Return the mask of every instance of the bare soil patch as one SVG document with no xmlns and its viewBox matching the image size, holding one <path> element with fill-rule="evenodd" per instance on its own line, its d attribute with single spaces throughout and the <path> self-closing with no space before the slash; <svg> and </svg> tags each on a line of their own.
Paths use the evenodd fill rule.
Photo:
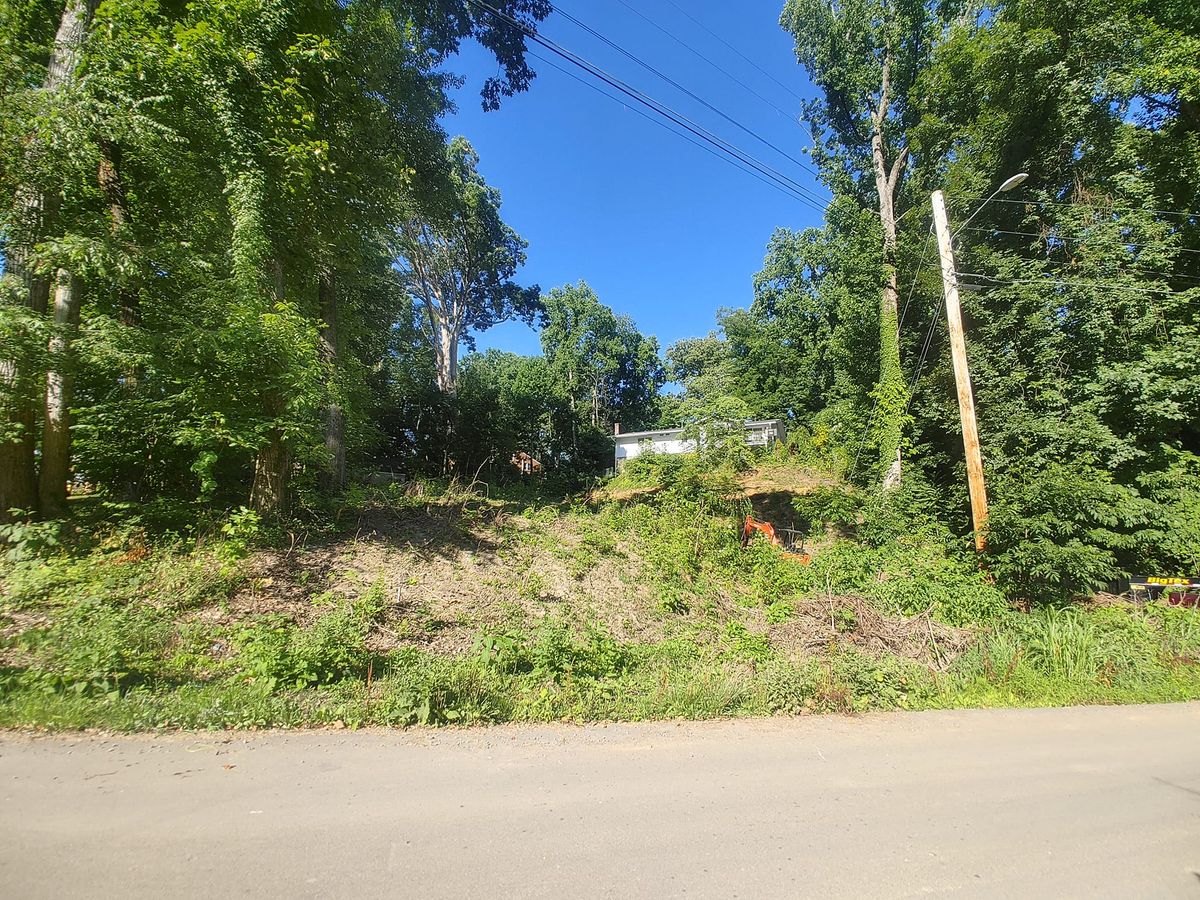
<svg viewBox="0 0 1200 900">
<path fill-rule="evenodd" d="M 956 628 L 934 621 L 928 613 L 906 618 L 884 616 L 865 599 L 854 595 L 841 595 L 805 602 L 798 607 L 795 618 L 769 627 L 768 632 L 773 645 L 796 654 L 817 654 L 835 644 L 849 645 L 877 657 L 889 654 L 910 658 L 936 670 L 942 670 L 971 643 L 972 635 L 968 629 Z"/>
<path fill-rule="evenodd" d="M 607 629 L 617 640 L 638 641 L 662 639 L 662 619 L 649 614 L 654 600 L 636 578 L 643 564 L 630 547 L 619 547 L 611 554 L 590 557 L 580 551 L 583 538 L 575 521 L 565 516 L 535 522 L 526 516 L 431 505 L 422 509 L 373 509 L 356 520 L 353 534 L 282 550 L 258 552 L 250 559 L 251 574 L 227 604 L 202 609 L 196 617 L 214 623 L 232 622 L 269 614 L 282 614 L 304 627 L 337 605 L 376 590 L 388 605 L 371 636 L 372 649 L 381 652 L 409 643 L 445 655 L 468 651 L 480 632 L 530 627 L 549 617 L 580 628 L 590 623 Z"/>
</svg>

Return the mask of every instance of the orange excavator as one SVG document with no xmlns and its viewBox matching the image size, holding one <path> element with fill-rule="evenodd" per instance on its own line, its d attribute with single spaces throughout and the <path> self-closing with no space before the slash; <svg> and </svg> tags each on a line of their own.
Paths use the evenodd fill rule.
<svg viewBox="0 0 1200 900">
<path fill-rule="evenodd" d="M 771 523 L 755 519 L 750 515 L 746 515 L 742 530 L 741 545 L 743 549 L 747 547 L 755 532 L 761 532 L 773 546 L 779 548 L 784 556 L 797 562 L 802 565 L 810 564 L 811 555 L 803 551 L 803 540 L 797 541 L 796 537 L 798 533 L 792 529 L 776 529 Z"/>
</svg>

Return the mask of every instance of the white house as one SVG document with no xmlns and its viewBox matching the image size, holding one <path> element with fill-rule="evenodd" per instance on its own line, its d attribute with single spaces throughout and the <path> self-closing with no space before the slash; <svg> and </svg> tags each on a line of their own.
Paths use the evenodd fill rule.
<svg viewBox="0 0 1200 900">
<path fill-rule="evenodd" d="M 617 431 L 614 435 L 615 450 L 614 467 L 619 470 L 626 461 L 647 452 L 666 454 L 681 454 L 695 452 L 696 440 L 683 438 L 683 428 L 621 433 Z M 781 419 L 745 422 L 747 444 L 751 446 L 766 447 L 786 437 L 786 422 Z"/>
</svg>

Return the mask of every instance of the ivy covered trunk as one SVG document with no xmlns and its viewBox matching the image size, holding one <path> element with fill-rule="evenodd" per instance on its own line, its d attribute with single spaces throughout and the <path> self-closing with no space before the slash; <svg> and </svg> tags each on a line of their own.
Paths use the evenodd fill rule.
<svg viewBox="0 0 1200 900">
<path fill-rule="evenodd" d="M 338 379 L 339 362 L 338 301 L 337 290 L 331 273 L 321 272 L 318 283 L 319 314 L 321 319 L 320 348 L 322 360 L 326 367 L 326 402 L 324 412 L 324 444 L 328 459 L 327 466 L 320 479 L 321 488 L 330 492 L 338 492 L 344 488 L 346 479 L 345 415 L 341 400 Z"/>
<path fill-rule="evenodd" d="M 879 103 L 872 117 L 871 155 L 883 236 L 883 257 L 885 270 L 880 309 L 880 373 L 875 395 L 877 429 L 883 490 L 891 490 L 899 485 L 902 472 L 901 447 L 906 388 L 900 358 L 896 249 L 897 239 L 895 200 L 898 184 L 907 162 L 907 149 L 900 149 L 889 166 L 884 132 L 892 99 L 891 84 L 891 50 L 884 57 Z"/>
</svg>

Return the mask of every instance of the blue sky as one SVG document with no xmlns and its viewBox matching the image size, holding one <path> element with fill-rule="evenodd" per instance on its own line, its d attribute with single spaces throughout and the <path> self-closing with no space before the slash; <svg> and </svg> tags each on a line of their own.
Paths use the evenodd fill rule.
<svg viewBox="0 0 1200 900">
<path fill-rule="evenodd" d="M 464 134 L 480 153 L 482 174 L 503 193 L 505 220 L 529 242 L 528 261 L 519 278 L 546 289 L 586 279 L 604 303 L 633 318 L 643 332 L 657 336 L 663 347 L 681 338 L 708 333 L 719 307 L 748 305 L 752 297 L 752 276 L 761 266 L 768 238 L 776 227 L 801 228 L 819 224 L 821 214 L 640 116 L 633 100 L 623 104 L 603 96 L 537 58 L 530 62 L 539 75 L 528 92 L 506 100 L 498 112 L 483 113 L 478 98 L 479 87 L 497 65 L 472 44 L 447 67 L 467 79 L 455 96 L 459 111 L 444 123 L 450 135 Z M 807 129 L 779 111 L 799 115 L 801 98 L 814 91 L 794 59 L 790 39 L 777 24 L 783 0 L 674 0 L 592 0 L 554 0 L 559 8 L 644 60 L 797 159 L 808 144 Z M 542 33 L 824 196 L 828 195 L 807 172 L 554 13 L 542 24 Z M 479 347 L 538 353 L 538 336 L 520 323 L 506 323 L 479 336 Z M 769 105 L 702 60 L 631 10 L 632 6 L 759 93 Z M 680 6 L 755 62 L 770 78 L 688 18 Z M 541 47 L 534 52 L 570 68 Z"/>
</svg>

